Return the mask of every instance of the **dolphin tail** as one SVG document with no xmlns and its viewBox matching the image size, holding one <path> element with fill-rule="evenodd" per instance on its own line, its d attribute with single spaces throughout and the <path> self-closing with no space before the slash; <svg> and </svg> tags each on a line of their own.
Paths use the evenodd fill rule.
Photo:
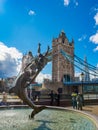
<svg viewBox="0 0 98 130">
<path fill-rule="evenodd" d="M 30 118 L 34 118 L 35 115 L 48 107 L 44 106 L 38 106 L 40 107 L 35 107 L 35 108 L 32 112 Z"/>
</svg>

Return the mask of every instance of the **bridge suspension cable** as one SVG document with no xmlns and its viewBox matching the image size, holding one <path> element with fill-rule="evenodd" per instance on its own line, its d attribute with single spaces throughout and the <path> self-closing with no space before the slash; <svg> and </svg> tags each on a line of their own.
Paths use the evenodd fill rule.
<svg viewBox="0 0 98 130">
<path fill-rule="evenodd" d="M 86 67 L 90 70 L 89 71 L 95 72 L 94 73 L 98 74 L 97 70 L 98 70 L 97 68 L 93 66 L 92 68 L 92 65 L 89 64 L 85 62 L 81 59 L 80 61 L 80 59 L 78 60 L 75 56 L 76 59 L 73 60 L 78 63 L 80 65 L 84 67 Z M 84 69 L 84 71 L 85 71 L 85 70 Z M 87 72 L 87 71 L 86 70 L 86 72 Z"/>
<path fill-rule="evenodd" d="M 60 52 L 64 57 L 65 58 L 70 62 L 77 68 L 83 71 L 84 72 L 94 76 L 98 76 L 98 68 L 88 63 L 85 63 L 82 59 L 75 55 L 74 54 L 74 58 L 70 55 L 65 52 L 66 51 L 60 50 Z M 88 66 L 89 72 L 83 69 L 83 67 L 86 67 L 84 66 Z"/>
<path fill-rule="evenodd" d="M 98 68 L 88 63 L 85 63 L 84 60 L 75 55 L 74 56 L 77 60 L 81 62 L 81 64 L 86 65 L 88 65 L 89 68 L 97 70 Z"/>
</svg>

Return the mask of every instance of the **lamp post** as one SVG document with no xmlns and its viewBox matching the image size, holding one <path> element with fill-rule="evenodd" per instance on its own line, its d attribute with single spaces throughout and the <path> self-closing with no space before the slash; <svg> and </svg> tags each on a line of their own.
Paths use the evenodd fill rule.
<svg viewBox="0 0 98 130">
<path fill-rule="evenodd" d="M 82 81 L 81 79 L 82 83 L 82 103 L 84 107 L 84 94 L 83 85 L 84 73 L 82 71 L 81 75 Z"/>
</svg>

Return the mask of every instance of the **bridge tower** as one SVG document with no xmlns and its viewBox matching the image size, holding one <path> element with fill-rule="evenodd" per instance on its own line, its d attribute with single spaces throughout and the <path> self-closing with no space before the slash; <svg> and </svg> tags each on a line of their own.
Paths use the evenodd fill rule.
<svg viewBox="0 0 98 130">
<path fill-rule="evenodd" d="M 74 79 L 74 65 L 62 56 L 60 52 L 61 49 L 67 53 L 68 54 L 72 56 L 73 59 L 74 57 L 74 43 L 73 39 L 70 43 L 68 40 L 63 30 L 59 35 L 58 38 L 53 39 L 52 44 L 52 81 L 55 82 L 62 82 L 73 81 Z"/>
</svg>

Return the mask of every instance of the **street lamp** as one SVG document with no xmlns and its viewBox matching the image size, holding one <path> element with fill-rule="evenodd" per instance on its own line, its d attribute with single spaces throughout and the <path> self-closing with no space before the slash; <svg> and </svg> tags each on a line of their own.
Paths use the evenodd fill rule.
<svg viewBox="0 0 98 130">
<path fill-rule="evenodd" d="M 82 81 L 81 79 L 82 83 L 82 101 L 84 107 L 84 94 L 83 85 L 84 73 L 82 71 L 81 75 Z"/>
</svg>

